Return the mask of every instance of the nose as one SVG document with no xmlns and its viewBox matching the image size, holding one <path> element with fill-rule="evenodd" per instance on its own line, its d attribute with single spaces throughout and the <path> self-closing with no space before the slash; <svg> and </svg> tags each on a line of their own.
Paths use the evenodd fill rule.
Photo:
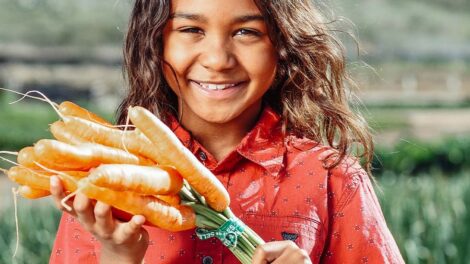
<svg viewBox="0 0 470 264">
<path fill-rule="evenodd" d="M 203 46 L 203 50 L 200 57 L 200 62 L 206 69 L 219 72 L 228 70 L 233 68 L 236 64 L 236 58 L 234 55 L 232 46 L 230 42 L 225 40 L 222 38 L 212 38 L 207 40 Z"/>
</svg>

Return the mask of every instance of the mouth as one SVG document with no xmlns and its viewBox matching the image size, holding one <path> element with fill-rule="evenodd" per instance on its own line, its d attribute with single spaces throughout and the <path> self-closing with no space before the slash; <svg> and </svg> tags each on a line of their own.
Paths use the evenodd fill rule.
<svg viewBox="0 0 470 264">
<path fill-rule="evenodd" d="M 219 83 L 211 82 L 207 82 L 191 80 L 193 82 L 200 86 L 202 88 L 206 90 L 213 91 L 220 90 L 224 90 L 238 86 L 244 82 L 217 82 Z"/>
<path fill-rule="evenodd" d="M 238 81 L 216 82 L 211 82 L 190 80 L 192 86 L 198 89 L 204 95 L 209 98 L 220 100 L 228 99 L 233 98 L 240 95 L 245 89 L 246 85 L 249 81 Z"/>
</svg>

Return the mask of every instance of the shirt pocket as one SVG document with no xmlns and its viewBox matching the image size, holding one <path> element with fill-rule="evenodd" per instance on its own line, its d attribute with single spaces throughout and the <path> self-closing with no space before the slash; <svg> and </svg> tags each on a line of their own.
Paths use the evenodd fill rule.
<svg viewBox="0 0 470 264">
<path fill-rule="evenodd" d="M 305 250 L 310 254 L 314 253 L 314 252 L 322 249 L 324 244 L 324 240 L 322 232 L 321 223 L 318 219 L 300 216 L 264 215 L 256 213 L 244 213 L 240 218 L 243 222 L 259 235 L 267 242 L 274 241 L 290 240 L 296 243 L 301 248 Z"/>
</svg>

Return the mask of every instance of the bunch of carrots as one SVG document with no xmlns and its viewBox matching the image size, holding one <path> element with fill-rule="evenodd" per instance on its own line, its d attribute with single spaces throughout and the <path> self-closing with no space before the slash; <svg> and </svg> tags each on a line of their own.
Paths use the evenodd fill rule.
<svg viewBox="0 0 470 264">
<path fill-rule="evenodd" d="M 242 263 L 250 263 L 256 247 L 264 242 L 257 234 L 235 217 L 229 207 L 230 199 L 226 190 L 219 180 L 186 149 L 173 132 L 152 113 L 141 107 L 132 107 L 128 109 L 128 116 L 133 126 L 126 125 L 123 130 L 113 125 L 97 115 L 71 102 L 64 102 L 59 105 L 51 102 L 61 119 L 50 126 L 50 130 L 55 139 L 41 139 L 32 146 L 21 149 L 17 154 L 17 165 L 10 168 L 7 172 L 9 178 L 20 185 L 17 191 L 22 197 L 34 199 L 50 195 L 49 179 L 52 174 L 60 177 L 68 194 L 62 204 L 67 208 L 65 201 L 80 191 L 92 199 L 101 201 L 132 215 L 140 214 L 146 217 L 148 224 L 174 232 L 196 228 L 196 233 L 201 234 L 200 238 L 209 237 L 211 232 L 227 246 Z"/>
</svg>

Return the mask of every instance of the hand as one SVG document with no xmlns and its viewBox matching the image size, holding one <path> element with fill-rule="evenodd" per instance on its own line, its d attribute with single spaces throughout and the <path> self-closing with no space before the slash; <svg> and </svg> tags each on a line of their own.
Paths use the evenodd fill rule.
<svg viewBox="0 0 470 264">
<path fill-rule="evenodd" d="M 274 264 L 303 263 L 307 264 L 312 262 L 311 261 L 306 250 L 301 249 L 293 242 L 289 240 L 284 241 L 279 241 L 269 242 L 265 244 L 261 245 L 257 247 L 252 259 L 252 264 L 259 264 L 272 263 Z"/>
<path fill-rule="evenodd" d="M 142 226 L 145 221 L 145 217 L 138 215 L 133 216 L 129 222 L 123 222 L 112 217 L 111 206 L 98 201 L 96 203 L 81 193 L 77 193 L 73 200 L 67 201 L 67 205 L 71 207 L 72 211 L 67 211 L 61 203 L 61 201 L 65 196 L 63 187 L 59 178 L 52 175 L 50 183 L 52 196 L 56 205 L 59 209 L 68 213 L 76 217 L 84 229 L 93 234 L 102 246 L 100 259 L 100 263 L 111 263 L 115 264 L 122 263 L 141 263 L 147 250 L 149 237 L 148 233 Z"/>
</svg>

